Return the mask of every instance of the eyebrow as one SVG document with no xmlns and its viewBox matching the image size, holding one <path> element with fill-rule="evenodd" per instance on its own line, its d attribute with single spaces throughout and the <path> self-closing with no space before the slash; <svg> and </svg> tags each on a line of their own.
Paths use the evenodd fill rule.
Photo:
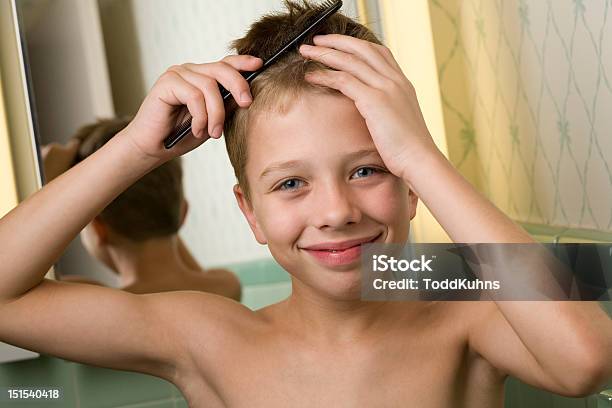
<svg viewBox="0 0 612 408">
<path fill-rule="evenodd" d="M 280 162 L 276 162 L 265 168 L 262 172 L 259 177 L 260 179 L 273 172 L 291 169 L 298 167 L 304 163 L 300 160 L 289 160 L 291 161 Z M 346 160 L 349 161 L 357 160 L 367 156 L 374 155 L 379 156 L 378 150 L 373 149 L 363 149 L 351 153 L 346 155 Z"/>
</svg>

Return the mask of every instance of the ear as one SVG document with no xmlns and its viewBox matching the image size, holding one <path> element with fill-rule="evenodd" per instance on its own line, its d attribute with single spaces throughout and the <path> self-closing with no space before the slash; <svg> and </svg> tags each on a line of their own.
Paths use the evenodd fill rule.
<svg viewBox="0 0 612 408">
<path fill-rule="evenodd" d="M 109 235 L 109 231 L 107 226 L 103 223 L 99 217 L 95 217 L 90 223 L 95 234 L 98 245 L 102 246 L 108 243 Z"/>
<path fill-rule="evenodd" d="M 189 209 L 189 204 L 187 200 L 183 199 L 181 203 L 180 214 L 180 227 L 182 227 L 186 219 Z"/>
<path fill-rule="evenodd" d="M 258 243 L 264 245 L 268 243 L 258 223 L 251 204 L 242 191 L 240 186 L 237 184 L 233 187 L 233 191 L 240 209 L 247 220 L 252 231 Z"/>
<path fill-rule="evenodd" d="M 409 199 L 410 208 L 409 219 L 412 220 L 416 215 L 416 211 L 418 203 L 418 197 L 417 195 L 412 188 L 409 188 L 409 194 L 408 201 Z"/>
</svg>

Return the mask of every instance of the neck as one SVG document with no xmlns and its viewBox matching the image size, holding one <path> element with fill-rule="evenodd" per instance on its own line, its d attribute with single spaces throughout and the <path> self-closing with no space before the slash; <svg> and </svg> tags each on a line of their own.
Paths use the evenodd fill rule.
<svg viewBox="0 0 612 408">
<path fill-rule="evenodd" d="M 286 302 L 286 317 L 296 329 L 304 332 L 300 334 L 309 337 L 315 341 L 332 342 L 337 343 L 352 342 L 368 332 L 382 328 L 390 316 L 385 311 L 391 308 L 389 302 L 367 302 L 359 299 L 341 300 L 330 298 L 316 292 L 293 277 L 292 294 Z"/>
<path fill-rule="evenodd" d="M 186 274 L 189 270 L 181 259 L 177 236 L 152 239 L 139 243 L 132 242 L 110 247 L 109 252 L 115 270 L 119 276 L 120 286 L 123 287 L 139 282 L 144 281 L 151 282 L 171 276 L 175 277 L 179 275 Z"/>
</svg>

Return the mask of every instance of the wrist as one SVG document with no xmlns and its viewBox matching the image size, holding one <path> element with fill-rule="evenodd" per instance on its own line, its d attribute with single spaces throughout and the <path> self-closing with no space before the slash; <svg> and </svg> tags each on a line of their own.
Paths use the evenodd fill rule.
<svg viewBox="0 0 612 408">
<path fill-rule="evenodd" d="M 431 169 L 433 168 L 442 162 L 449 162 L 444 155 L 437 147 L 433 141 L 423 146 L 411 146 L 409 158 L 403 161 L 405 164 L 400 176 L 408 185 L 414 185 L 415 182 L 423 178 L 427 178 L 429 180 L 431 176 Z"/>
<path fill-rule="evenodd" d="M 166 162 L 168 160 L 155 155 L 154 155 L 143 150 L 137 143 L 130 133 L 130 127 L 128 126 L 113 138 L 112 141 L 115 141 L 117 145 L 117 150 L 120 158 L 125 161 L 130 165 L 134 167 L 134 171 L 139 172 L 144 172 L 143 175 Z"/>
<path fill-rule="evenodd" d="M 108 149 L 108 153 L 107 157 L 110 157 L 113 163 L 112 165 L 120 172 L 122 176 L 129 180 L 130 185 L 163 163 L 161 159 L 153 156 L 144 152 L 137 146 L 129 135 L 124 130 L 110 140 L 103 149 Z"/>
</svg>

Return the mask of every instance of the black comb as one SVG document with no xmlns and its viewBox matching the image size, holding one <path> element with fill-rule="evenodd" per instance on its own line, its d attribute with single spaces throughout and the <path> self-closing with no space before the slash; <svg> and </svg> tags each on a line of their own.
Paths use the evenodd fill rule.
<svg viewBox="0 0 612 408">
<path fill-rule="evenodd" d="M 242 76 L 246 79 L 249 84 L 260 74 L 273 64 L 284 54 L 295 46 L 320 25 L 324 21 L 340 9 L 343 4 L 341 0 L 333 1 L 329 0 L 319 4 L 320 13 L 316 15 L 298 35 L 284 45 L 269 58 L 265 59 L 261 68 L 256 71 L 250 72 L 241 72 Z M 166 149 L 170 149 L 187 135 L 191 130 L 192 117 L 189 115 L 188 119 L 183 122 L 174 130 L 172 135 L 164 139 L 164 145 Z M 231 93 L 219 84 L 222 98 L 225 102 L 230 97 Z"/>
</svg>

